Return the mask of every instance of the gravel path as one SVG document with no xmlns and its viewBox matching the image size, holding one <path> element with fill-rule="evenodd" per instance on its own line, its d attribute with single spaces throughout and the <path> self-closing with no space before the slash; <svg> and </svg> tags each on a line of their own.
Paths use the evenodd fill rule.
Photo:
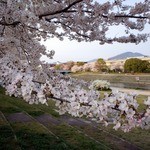
<svg viewBox="0 0 150 150">
<path fill-rule="evenodd" d="M 116 90 L 129 93 L 134 93 L 132 92 L 139 94 L 139 95 L 143 95 L 150 96 L 150 90 L 137 90 L 133 89 L 123 88 L 111 87 L 112 89 L 116 89 Z"/>
</svg>

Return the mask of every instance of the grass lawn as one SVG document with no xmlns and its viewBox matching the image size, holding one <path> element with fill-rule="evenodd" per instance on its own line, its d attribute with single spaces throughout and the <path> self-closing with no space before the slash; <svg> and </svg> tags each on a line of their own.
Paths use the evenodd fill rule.
<svg viewBox="0 0 150 150">
<path fill-rule="evenodd" d="M 40 105 L 30 105 L 24 101 L 20 98 L 11 97 L 4 95 L 4 89 L 0 87 L 0 112 L 2 112 L 0 115 L 0 150 L 11 150 L 11 149 L 15 150 L 21 149 L 26 150 L 30 149 L 37 150 L 53 149 L 51 150 L 79 150 L 77 149 L 83 150 L 87 149 L 88 150 L 119 149 L 121 148 L 121 145 L 116 145 L 117 142 L 113 142 L 114 139 L 110 137 L 110 133 L 118 137 L 118 138 L 122 138 L 143 149 L 147 150 L 150 148 L 150 144 L 149 140 L 150 136 L 150 130 L 144 130 L 137 128 L 132 131 L 128 133 L 125 133 L 121 131 L 116 131 L 109 127 L 105 128 L 100 124 L 98 127 L 98 131 L 91 126 L 86 126 L 82 127 L 78 126 L 71 126 L 65 123 L 62 123 L 58 125 L 51 123 L 47 124 L 45 129 L 39 122 L 32 121 L 34 122 L 9 122 L 3 117 L 6 117 L 13 113 L 21 112 L 25 112 L 31 117 L 35 118 L 44 114 L 51 114 L 54 118 L 59 120 L 60 116 L 55 110 L 54 101 L 50 100 L 49 102 L 49 106 L 38 104 Z M 143 100 L 147 97 L 141 95 L 137 98 L 140 105 L 139 109 L 142 111 L 144 109 Z M 48 130 L 55 134 L 54 135 L 49 133 Z M 100 94 L 103 95 L 104 91 Z"/>
<path fill-rule="evenodd" d="M 96 80 L 96 79 L 107 80 L 110 82 L 128 82 L 132 83 L 133 82 L 137 82 L 136 77 L 139 77 L 139 82 L 143 82 L 150 83 L 150 74 L 146 73 L 148 74 L 133 74 L 135 75 L 127 74 L 103 74 L 97 73 L 88 72 L 84 72 L 80 73 L 75 73 L 70 75 L 76 78 L 83 79 L 87 81 Z"/>
<path fill-rule="evenodd" d="M 60 125 L 54 125 L 51 123 L 49 123 L 50 128 L 48 129 L 54 133 L 54 135 L 49 133 L 40 123 L 36 122 L 12 122 L 8 122 L 3 116 L 7 117 L 11 114 L 21 112 L 25 112 L 33 117 L 35 117 L 39 116 L 43 114 L 49 114 L 53 116 L 57 119 L 59 116 L 57 112 L 55 112 L 55 110 L 54 101 L 51 100 L 48 102 L 49 106 L 38 104 L 40 105 L 30 105 L 21 99 L 20 98 L 10 97 L 4 94 L 4 89 L 0 87 L 0 112 L 2 112 L 0 118 L 0 150 L 10 149 L 14 150 L 15 149 L 30 150 L 28 149 L 35 150 L 51 150 L 49 149 L 56 150 L 78 150 L 78 149 L 82 150 L 86 149 L 88 150 L 95 149 L 93 150 L 98 150 L 100 149 L 105 150 L 110 149 L 102 144 L 98 143 L 97 143 L 93 140 L 87 137 L 76 129 L 64 124 Z"/>
<path fill-rule="evenodd" d="M 59 117 L 59 114 L 53 109 L 55 109 L 55 105 L 54 101 L 50 100 L 49 102 L 48 100 L 48 106 L 49 104 L 48 108 L 46 105 L 38 104 L 38 105 L 36 104 L 30 105 L 26 102 L 24 101 L 20 98 L 11 97 L 6 95 L 5 94 L 4 89 L 2 88 L 0 88 L 0 109 L 2 112 L 7 114 L 12 113 L 20 112 L 24 111 L 30 114 L 30 115 L 37 116 L 42 115 L 40 114 L 48 113 L 56 117 Z"/>
<path fill-rule="evenodd" d="M 40 107 L 39 105 L 30 105 L 21 99 L 4 95 L 4 89 L 0 88 L 0 111 L 2 112 L 0 116 L 0 150 L 30 150 L 47 150 L 51 149 L 58 150 L 66 150 L 66 149 L 70 150 L 71 146 L 66 142 L 61 139 L 57 139 L 54 135 L 49 134 L 46 129 L 42 127 L 39 123 L 35 122 L 31 122 L 23 123 L 25 122 L 16 123 L 8 122 L 4 117 L 10 115 L 8 114 L 16 113 L 24 111 L 34 116 L 40 115 L 44 113 L 49 113 L 55 116 L 59 115 L 55 112 L 54 114 L 52 107 L 54 108 L 53 105 L 49 106 L 49 109 L 44 105 Z"/>
<path fill-rule="evenodd" d="M 48 133 L 46 129 L 44 129 L 41 125 L 36 122 L 31 122 L 27 123 L 15 123 L 11 124 L 14 130 L 17 137 L 17 140 L 20 147 L 25 150 L 29 149 L 42 150 L 47 150 L 51 149 L 58 150 L 67 150 L 71 149 L 71 145 L 61 139 L 57 139 L 54 135 Z"/>
<path fill-rule="evenodd" d="M 6 149 L 10 150 L 14 148 L 15 150 L 19 150 L 19 147 L 14 135 L 14 134 L 9 125 L 7 121 L 8 120 L 5 120 L 2 113 L 0 113 L 0 148 L 1 150 L 4 149 L 2 150 Z"/>
</svg>

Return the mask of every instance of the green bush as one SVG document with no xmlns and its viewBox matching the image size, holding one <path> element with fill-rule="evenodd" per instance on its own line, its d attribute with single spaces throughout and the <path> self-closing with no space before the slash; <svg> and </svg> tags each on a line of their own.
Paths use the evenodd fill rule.
<svg viewBox="0 0 150 150">
<path fill-rule="evenodd" d="M 124 68 L 124 72 L 129 73 L 150 73 L 150 63 L 148 61 L 139 59 L 137 58 L 130 58 L 132 59 L 128 59 L 125 61 Z"/>
</svg>

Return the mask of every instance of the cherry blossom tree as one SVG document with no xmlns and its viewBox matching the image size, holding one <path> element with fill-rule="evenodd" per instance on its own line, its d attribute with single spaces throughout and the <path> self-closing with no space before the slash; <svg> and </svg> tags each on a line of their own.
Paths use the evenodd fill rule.
<svg viewBox="0 0 150 150">
<path fill-rule="evenodd" d="M 101 44 L 117 42 L 124 43 L 133 43 L 137 44 L 141 42 L 146 42 L 149 37 L 149 33 L 140 33 L 150 22 L 150 1 L 146 0 L 136 3 L 134 6 L 124 5 L 125 0 L 115 0 L 112 2 L 99 3 L 92 0 L 48 0 L 0 0 L 0 76 L 1 84 L 6 90 L 7 94 L 22 98 L 31 104 L 38 103 L 47 104 L 48 97 L 56 100 L 56 105 L 58 106 L 60 114 L 62 114 L 66 112 L 74 116 L 80 117 L 85 116 L 89 117 L 99 122 L 100 121 L 106 124 L 113 123 L 115 129 L 121 128 L 124 131 L 129 131 L 134 127 L 139 126 L 143 128 L 149 128 L 150 124 L 150 98 L 144 102 L 146 106 L 145 111 L 141 113 L 137 111 L 138 105 L 134 95 L 127 95 L 126 93 L 114 92 L 109 95 L 105 95 L 105 99 L 99 100 L 99 93 L 93 89 L 89 89 L 89 84 L 83 81 L 79 81 L 66 76 L 61 75 L 49 70 L 46 64 L 41 63 L 40 58 L 43 54 L 52 59 L 55 51 L 49 51 L 41 44 L 41 40 L 46 40 L 50 38 L 56 37 L 63 41 L 63 37 L 67 37 L 71 40 L 84 41 L 97 41 Z M 125 27 L 125 34 L 119 37 L 107 37 L 107 33 L 111 26 L 118 26 L 121 25 Z M 138 31 L 138 34 L 132 34 L 132 30 Z"/>
</svg>

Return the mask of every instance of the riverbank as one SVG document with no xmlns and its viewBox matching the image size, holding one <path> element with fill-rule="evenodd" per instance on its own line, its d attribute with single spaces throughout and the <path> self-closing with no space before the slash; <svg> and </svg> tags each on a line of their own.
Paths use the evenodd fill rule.
<svg viewBox="0 0 150 150">
<path fill-rule="evenodd" d="M 110 83 L 112 87 L 122 88 L 137 89 L 146 90 L 150 90 L 150 74 L 134 74 L 136 75 L 128 74 L 107 74 L 91 73 L 82 73 L 78 74 L 72 74 L 71 76 L 78 79 L 82 79 L 86 81 L 97 80 L 97 79 L 100 80 L 106 80 Z"/>
</svg>

